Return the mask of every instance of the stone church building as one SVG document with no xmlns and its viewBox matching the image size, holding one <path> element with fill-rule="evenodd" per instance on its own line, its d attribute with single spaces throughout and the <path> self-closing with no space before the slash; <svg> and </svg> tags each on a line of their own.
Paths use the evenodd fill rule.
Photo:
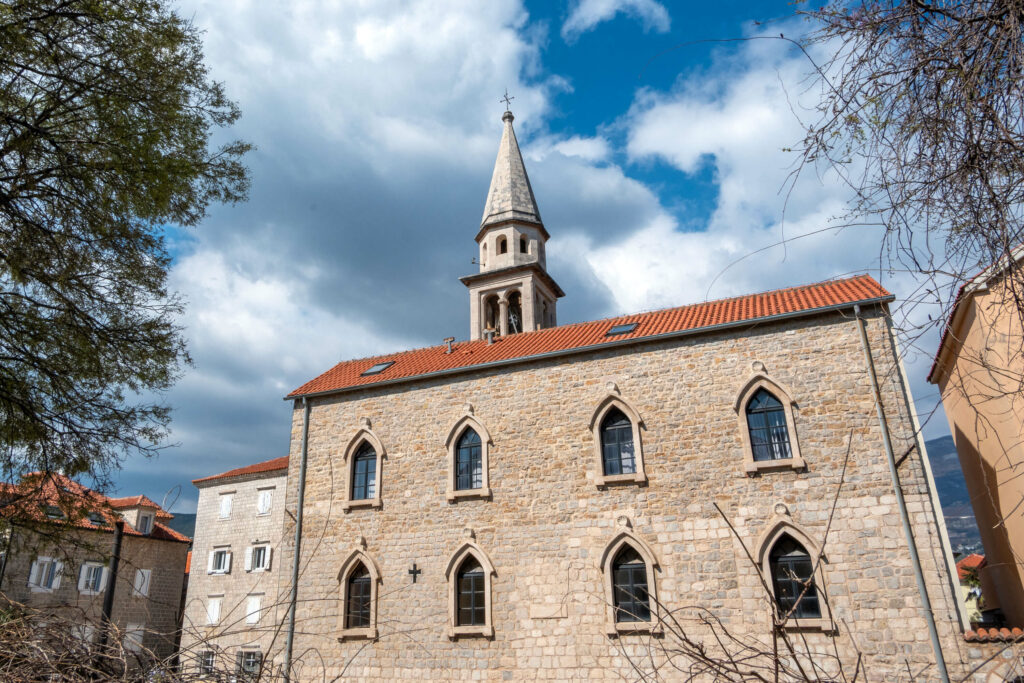
<svg viewBox="0 0 1024 683">
<path fill-rule="evenodd" d="M 743 665 L 771 677 L 767 658 L 777 645 L 790 672 L 803 666 L 811 680 L 858 680 L 939 679 L 935 645 L 941 646 L 951 676 L 963 675 L 973 666 L 948 539 L 887 312 L 894 297 L 867 275 L 675 308 L 559 327 L 555 307 L 563 292 L 546 269 L 546 230 L 507 114 L 479 232 L 479 272 L 462 278 L 470 298 L 470 340 L 340 363 L 287 395 L 294 405 L 287 491 L 286 537 L 294 533 L 300 496 L 302 528 L 292 661 L 293 680 L 612 680 L 712 678 L 711 669 L 691 654 L 697 642 L 711 659 L 745 658 Z M 281 548 L 281 567 L 293 567 L 294 543 Z"/>
</svg>

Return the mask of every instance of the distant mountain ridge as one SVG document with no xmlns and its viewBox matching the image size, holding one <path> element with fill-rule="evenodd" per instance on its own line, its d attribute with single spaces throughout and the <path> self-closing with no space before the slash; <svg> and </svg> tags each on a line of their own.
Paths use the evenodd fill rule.
<svg viewBox="0 0 1024 683">
<path fill-rule="evenodd" d="M 980 536 L 956 449 L 951 435 L 930 440 L 925 443 L 935 480 L 936 488 L 954 552 L 958 550 L 965 553 L 976 552 L 983 553 Z"/>
<path fill-rule="evenodd" d="M 167 526 L 174 530 L 191 538 L 194 537 L 196 518 L 196 514 L 192 513 L 171 513 L 174 515 L 173 519 L 167 522 Z"/>
</svg>

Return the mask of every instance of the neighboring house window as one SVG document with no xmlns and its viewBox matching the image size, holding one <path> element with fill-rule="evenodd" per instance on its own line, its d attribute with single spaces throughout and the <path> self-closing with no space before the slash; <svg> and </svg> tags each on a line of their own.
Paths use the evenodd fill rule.
<svg viewBox="0 0 1024 683">
<path fill-rule="evenodd" d="M 274 489 L 272 488 L 258 490 L 256 508 L 257 515 L 266 515 L 270 513 L 272 506 L 272 502 Z"/>
<path fill-rule="evenodd" d="M 87 519 L 93 524 L 99 526 L 103 526 L 107 523 L 104 517 L 100 512 L 92 511 L 87 514 Z"/>
<path fill-rule="evenodd" d="M 618 553 L 613 563 L 613 592 L 616 622 L 649 622 L 651 616 L 648 589 L 646 564 L 634 548 L 626 544 Z"/>
<path fill-rule="evenodd" d="M 60 507 L 53 505 L 47 505 L 44 509 L 46 516 L 51 519 L 61 519 L 65 517 L 63 512 Z"/>
<path fill-rule="evenodd" d="M 137 653 L 141 651 L 143 646 L 144 626 L 140 624 L 133 624 L 129 623 L 125 630 L 123 644 L 126 651 Z"/>
<path fill-rule="evenodd" d="M 63 563 L 51 557 L 39 556 L 31 565 L 29 580 L 29 587 L 34 592 L 49 592 L 60 588 L 61 577 L 63 570 Z"/>
<path fill-rule="evenodd" d="M 265 571 L 270 569 L 271 564 L 272 548 L 267 544 L 261 544 L 246 548 L 245 565 L 245 571 Z"/>
<path fill-rule="evenodd" d="M 747 405 L 746 413 L 754 461 L 763 461 L 787 459 L 792 457 L 789 434 L 787 428 L 785 412 L 782 403 L 772 394 L 761 387 Z"/>
<path fill-rule="evenodd" d="M 346 589 L 345 628 L 369 628 L 371 624 L 372 590 L 372 580 L 370 574 L 365 565 L 361 564 L 353 570 L 348 579 Z"/>
<path fill-rule="evenodd" d="M 209 553 L 208 568 L 208 574 L 225 574 L 230 573 L 231 559 L 231 551 L 227 548 L 215 548 Z"/>
<path fill-rule="evenodd" d="M 459 440 L 457 448 L 456 463 L 456 490 L 463 490 L 480 489 L 482 485 L 482 455 L 481 440 L 476 431 L 468 427 Z"/>
<path fill-rule="evenodd" d="M 199 653 L 199 674 L 212 674 L 215 672 L 216 660 L 216 654 L 214 650 L 204 650 Z"/>
<path fill-rule="evenodd" d="M 135 574 L 132 597 L 147 597 L 149 593 L 152 569 L 137 569 Z"/>
<path fill-rule="evenodd" d="M 601 425 L 601 441 L 604 475 L 609 476 L 625 474 L 634 474 L 636 470 L 636 463 L 631 421 L 618 408 L 612 408 L 605 417 Z"/>
<path fill-rule="evenodd" d="M 770 554 L 770 566 L 776 602 L 781 618 L 820 619 L 822 615 L 818 594 L 813 579 L 813 560 L 803 546 L 788 535 L 784 535 L 775 543 Z"/>
<path fill-rule="evenodd" d="M 100 563 L 87 562 L 81 567 L 79 578 L 78 589 L 80 593 L 87 595 L 95 595 L 104 590 L 105 586 L 106 568 Z"/>
<path fill-rule="evenodd" d="M 255 680 L 259 677 L 262 663 L 262 655 L 261 651 L 245 650 L 237 653 L 236 673 L 246 678 Z"/>
<path fill-rule="evenodd" d="M 246 614 L 246 624 L 256 624 L 259 622 L 262 608 L 262 594 L 257 595 L 251 595 L 247 597 Z"/>
<path fill-rule="evenodd" d="M 493 566 L 483 551 L 472 541 L 466 541 L 451 558 L 445 573 L 445 577 L 449 584 L 449 638 L 472 637 L 494 637 L 491 603 L 492 577 L 495 573 Z"/>
<path fill-rule="evenodd" d="M 137 530 L 140 534 L 147 535 L 151 534 L 153 521 L 154 518 L 152 514 L 139 514 L 138 521 Z"/>
<path fill-rule="evenodd" d="M 230 518 L 231 514 L 233 494 L 230 493 L 220 494 L 219 501 L 219 517 L 222 519 L 226 519 Z"/>
<path fill-rule="evenodd" d="M 221 610 L 222 596 L 209 596 L 206 604 L 207 620 L 207 624 L 212 625 L 218 624 L 220 620 Z"/>
<path fill-rule="evenodd" d="M 376 497 L 375 489 L 377 456 L 375 451 L 369 443 L 364 442 L 356 454 L 353 463 L 352 492 L 351 500 L 368 500 Z"/>
<path fill-rule="evenodd" d="M 469 626 L 482 625 L 486 623 L 486 616 L 484 571 L 480 564 L 474 557 L 470 556 L 462 564 L 458 573 L 458 608 L 456 626 Z"/>
</svg>

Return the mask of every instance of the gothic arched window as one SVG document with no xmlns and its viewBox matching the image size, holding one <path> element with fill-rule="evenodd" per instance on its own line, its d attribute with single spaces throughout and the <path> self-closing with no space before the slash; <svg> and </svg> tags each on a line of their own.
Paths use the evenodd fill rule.
<svg viewBox="0 0 1024 683">
<path fill-rule="evenodd" d="M 486 625 L 485 575 L 482 567 L 475 557 L 469 555 L 462 563 L 457 574 L 457 599 L 456 626 L 479 626 Z"/>
<path fill-rule="evenodd" d="M 818 619 L 822 617 L 822 613 L 817 590 L 813 580 L 814 566 L 813 560 L 803 546 L 786 533 L 780 537 L 773 546 L 769 556 L 769 560 L 776 604 L 781 617 Z"/>
<path fill-rule="evenodd" d="M 377 455 L 373 447 L 365 441 L 355 454 L 352 469 L 352 500 L 368 500 L 376 497 L 376 478 Z"/>
<path fill-rule="evenodd" d="M 639 553 L 630 545 L 626 544 L 621 548 L 613 561 L 612 567 L 613 597 L 616 622 L 649 622 L 651 617 L 646 565 Z"/>
<path fill-rule="evenodd" d="M 345 612 L 345 628 L 349 629 L 358 628 L 369 628 L 371 624 L 372 590 L 372 581 L 369 571 L 362 563 L 349 574 L 346 589 Z"/>
<path fill-rule="evenodd" d="M 754 461 L 762 461 L 779 460 L 792 458 L 792 453 L 785 412 L 783 405 L 775 396 L 761 387 L 747 404 L 746 414 L 752 452 Z"/>
<path fill-rule="evenodd" d="M 605 476 L 610 476 L 624 474 L 632 474 L 636 472 L 636 463 L 633 436 L 633 425 L 627 416 L 617 408 L 611 408 L 602 421 L 600 428 L 603 470 Z"/>
<path fill-rule="evenodd" d="M 456 490 L 464 490 L 479 489 L 483 487 L 483 467 L 481 438 L 473 428 L 467 428 L 463 433 L 458 442 L 456 452 Z"/>
</svg>

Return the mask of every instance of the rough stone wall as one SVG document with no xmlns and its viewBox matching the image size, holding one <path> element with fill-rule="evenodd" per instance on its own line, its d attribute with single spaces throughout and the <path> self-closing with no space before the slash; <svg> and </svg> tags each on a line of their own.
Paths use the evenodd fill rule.
<svg viewBox="0 0 1024 683">
<path fill-rule="evenodd" d="M 113 533 L 81 531 L 67 534 L 56 549 L 45 539 L 35 533 L 15 532 L 1 587 L 8 598 L 32 608 L 54 613 L 56 617 L 74 623 L 88 624 L 98 630 L 101 619 L 104 592 L 93 595 L 83 593 L 78 590 L 79 571 L 84 562 L 98 562 L 108 566 L 113 543 Z M 174 654 L 175 638 L 188 544 L 127 535 L 123 539 L 111 621 L 122 631 L 131 623 L 144 626 L 143 647 L 162 659 Z M 63 575 L 58 589 L 47 592 L 32 591 L 28 585 L 31 564 L 39 555 L 53 557 L 64 563 Z M 133 587 L 137 569 L 148 569 L 152 571 L 148 596 L 134 596 Z"/>
<path fill-rule="evenodd" d="M 300 681 L 345 674 L 351 680 L 574 680 L 638 678 L 629 660 L 643 667 L 661 666 L 674 635 L 608 637 L 609 613 L 599 558 L 626 520 L 657 557 L 656 588 L 659 600 L 682 618 L 695 616 L 694 606 L 710 610 L 725 632 L 770 643 L 770 615 L 758 575 L 745 553 L 758 554 L 757 539 L 781 515 L 825 548 L 824 581 L 838 633 L 802 632 L 800 642 L 821 655 L 822 678 L 836 677 L 834 652 L 850 677 L 860 652 L 867 680 L 896 680 L 910 668 L 921 681 L 935 676 L 934 659 L 888 469 L 863 350 L 851 310 L 818 317 L 628 347 L 314 399 L 310 419 L 304 533 L 295 649 Z M 865 315 L 897 458 L 905 454 L 900 473 L 947 662 L 953 672 L 963 672 L 970 658 L 960 633 L 957 605 L 921 458 L 886 322 L 877 309 Z M 796 434 L 807 469 L 745 474 L 735 402 L 756 361 L 794 398 Z M 594 437 L 588 426 L 611 381 L 643 420 L 642 441 L 648 484 L 598 488 L 594 483 Z M 469 527 L 493 564 L 493 638 L 448 639 L 448 589 L 443 572 Z M 446 437 L 468 403 L 490 434 L 490 500 L 446 501 Z M 377 605 L 378 641 L 336 640 L 340 610 L 338 572 L 360 535 L 381 572 Z M 382 473 L 382 507 L 343 511 L 344 451 L 366 418 L 387 451 Z M 294 511 L 302 427 L 301 405 L 293 414 L 288 507 Z M 712 645 L 710 630 L 684 620 L 687 635 Z M 848 446 L 845 480 L 831 515 Z M 423 572 L 414 584 L 407 570 L 415 563 Z M 714 504 L 725 513 L 740 539 L 731 531 Z M 668 680 L 685 675 L 663 668 Z M 290 548 L 281 557 L 290 566 Z"/>
<path fill-rule="evenodd" d="M 258 648 L 267 656 L 281 640 L 278 631 L 287 589 L 282 587 L 290 574 L 280 551 L 285 505 L 285 472 L 276 472 L 251 474 L 202 484 L 199 490 L 192 565 L 186 599 L 182 638 L 183 664 L 187 671 L 197 666 L 195 658 L 198 652 L 212 649 L 218 653 L 218 669 L 234 671 L 236 654 L 240 648 Z M 245 550 L 256 542 L 268 542 L 273 549 L 269 571 L 245 571 Z M 232 553 L 230 574 L 208 574 L 208 557 L 213 547 L 229 546 Z M 262 594 L 262 611 L 258 624 L 246 624 L 247 599 L 250 594 Z M 221 617 L 217 625 L 208 625 L 206 604 L 210 596 L 222 596 Z M 257 491 L 274 486 L 271 509 L 268 515 L 257 515 Z M 225 492 L 233 492 L 231 515 L 226 520 L 219 517 L 219 498 Z"/>
</svg>

